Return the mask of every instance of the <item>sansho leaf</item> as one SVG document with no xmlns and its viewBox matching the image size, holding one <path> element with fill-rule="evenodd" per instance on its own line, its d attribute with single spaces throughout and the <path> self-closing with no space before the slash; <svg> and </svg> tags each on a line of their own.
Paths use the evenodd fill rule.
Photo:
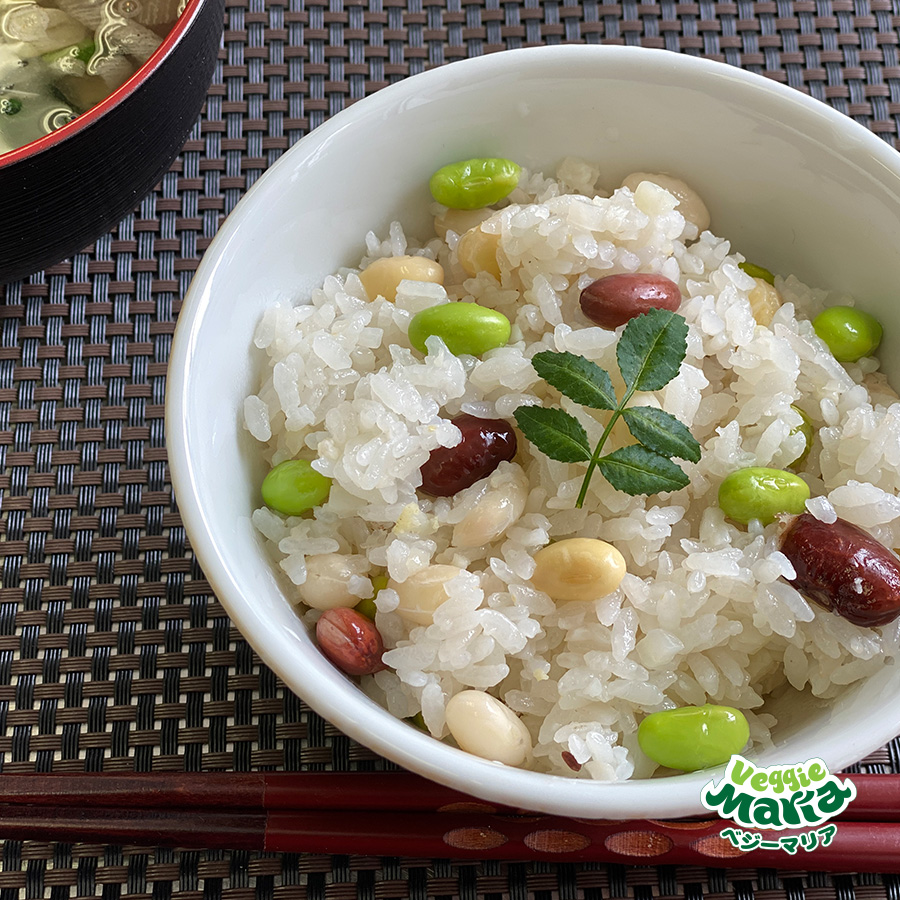
<svg viewBox="0 0 900 900">
<path fill-rule="evenodd" d="M 638 406 L 625 409 L 622 414 L 634 438 L 650 450 L 667 457 L 674 457 L 695 462 L 699 461 L 701 453 L 700 445 L 687 427 L 674 416 L 664 410 L 643 406 Z"/>
<path fill-rule="evenodd" d="M 543 351 L 534 356 L 531 363 L 539 376 L 566 396 L 581 405 L 596 409 L 607 410 L 616 410 L 617 402 L 615 392 L 609 375 L 605 370 L 586 358 L 567 352 Z"/>
<path fill-rule="evenodd" d="M 578 462 L 588 460 L 591 455 L 586 432 L 579 422 L 572 416 L 559 409 L 549 409 L 541 407 L 522 406 L 515 411 L 514 416 L 521 431 L 538 449 L 550 458 L 563 462 Z"/>
<path fill-rule="evenodd" d="M 650 494 L 681 489 L 689 484 L 689 477 L 672 461 L 639 445 L 631 445 L 615 451 L 599 460 L 598 465 L 604 477 L 617 489 L 631 495 Z"/>
<path fill-rule="evenodd" d="M 668 310 L 653 308 L 646 313 L 631 319 L 626 326 L 617 346 L 617 361 L 627 388 L 642 391 L 659 390 L 677 375 L 680 365 L 686 354 L 687 323 L 682 316 Z"/>
</svg>

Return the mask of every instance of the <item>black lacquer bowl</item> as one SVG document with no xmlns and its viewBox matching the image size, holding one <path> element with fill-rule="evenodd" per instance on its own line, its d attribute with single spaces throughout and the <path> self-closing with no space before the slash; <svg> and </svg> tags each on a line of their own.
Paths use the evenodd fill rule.
<svg viewBox="0 0 900 900">
<path fill-rule="evenodd" d="M 224 22 L 224 0 L 188 0 L 185 10 L 155 53 L 129 80 L 92 109 L 48 135 L 0 156 L 0 285 L 19 279 L 72 255 L 118 223 L 153 188 L 178 155 L 204 103 L 214 70 Z"/>
</svg>

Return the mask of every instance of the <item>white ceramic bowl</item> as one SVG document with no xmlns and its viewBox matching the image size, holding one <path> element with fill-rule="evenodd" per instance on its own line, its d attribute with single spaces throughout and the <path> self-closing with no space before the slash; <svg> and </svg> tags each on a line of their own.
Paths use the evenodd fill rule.
<svg viewBox="0 0 900 900">
<path fill-rule="evenodd" d="M 714 229 L 748 257 L 817 285 L 849 290 L 885 324 L 884 368 L 900 381 L 900 306 L 894 300 L 900 273 L 900 155 L 852 120 L 793 90 L 730 67 L 663 51 L 616 47 L 567 46 L 513 51 L 461 62 L 416 76 L 353 105 L 302 140 L 261 178 L 229 217 L 202 261 L 180 315 L 168 372 L 167 420 L 169 459 L 181 514 L 205 574 L 236 625 L 268 665 L 303 699 L 346 734 L 413 771 L 494 802 L 581 817 L 668 817 L 701 812 L 700 791 L 710 772 L 610 785 L 538 774 L 485 761 L 434 740 L 394 718 L 370 700 L 321 656 L 291 607 L 250 523 L 264 469 L 254 441 L 241 427 L 241 400 L 255 389 L 260 371 L 250 349 L 252 333 L 263 310 L 278 298 L 304 298 L 329 273 L 362 257 L 364 234 L 399 218 L 411 233 L 430 233 L 428 178 L 441 164 L 474 156 L 504 156 L 548 171 L 566 154 L 599 161 L 610 187 L 630 171 L 669 171 L 696 187 L 710 207 Z M 796 703 L 775 731 L 775 748 L 758 758 L 763 765 L 822 757 L 833 770 L 855 762 L 900 732 L 900 671 L 888 667 L 826 708 Z"/>
</svg>

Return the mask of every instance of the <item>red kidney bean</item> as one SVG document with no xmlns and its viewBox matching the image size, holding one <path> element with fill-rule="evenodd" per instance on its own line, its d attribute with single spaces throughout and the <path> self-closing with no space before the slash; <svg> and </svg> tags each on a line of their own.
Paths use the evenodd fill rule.
<svg viewBox="0 0 900 900">
<path fill-rule="evenodd" d="M 671 280 L 661 275 L 632 273 L 624 273 L 602 277 L 584 288 L 580 296 L 580 305 L 587 318 L 606 329 L 614 329 L 652 308 L 658 308 L 675 311 L 679 308 L 682 298 L 678 286 Z"/>
<path fill-rule="evenodd" d="M 316 636 L 320 650 L 341 671 L 354 676 L 374 673 L 388 667 L 381 660 L 385 649 L 381 635 L 371 620 L 354 609 L 340 607 L 325 611 L 316 623 Z"/>
<path fill-rule="evenodd" d="M 421 468 L 423 491 L 434 496 L 451 496 L 492 473 L 502 461 L 509 461 L 514 457 L 517 447 L 517 439 L 513 426 L 504 419 L 485 419 L 467 414 L 461 414 L 450 421 L 462 431 L 462 441 L 453 448 L 440 447 L 432 451 L 428 460 Z"/>
<path fill-rule="evenodd" d="M 873 627 L 889 623 L 900 615 L 900 561 L 892 552 L 864 530 L 840 518 L 831 524 L 822 522 L 807 512 L 790 520 L 781 538 L 781 550 L 793 565 L 797 577 L 791 582 L 795 588 L 811 600 L 857 625 Z"/>
</svg>

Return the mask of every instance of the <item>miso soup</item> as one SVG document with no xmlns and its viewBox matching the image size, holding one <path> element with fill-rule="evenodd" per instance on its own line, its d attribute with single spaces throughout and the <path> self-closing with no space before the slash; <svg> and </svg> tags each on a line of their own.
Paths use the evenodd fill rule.
<svg viewBox="0 0 900 900">
<path fill-rule="evenodd" d="M 0 154 L 12 150 L 53 131 L 94 106 L 126 81 L 152 55 L 176 21 L 187 0 L 0 0 Z"/>
</svg>

